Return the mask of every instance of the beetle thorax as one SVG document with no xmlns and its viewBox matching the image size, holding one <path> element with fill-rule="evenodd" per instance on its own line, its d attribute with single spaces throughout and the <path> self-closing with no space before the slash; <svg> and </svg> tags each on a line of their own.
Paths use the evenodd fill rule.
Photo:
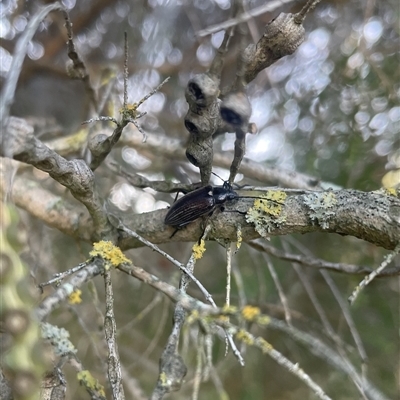
<svg viewBox="0 0 400 400">
<path fill-rule="evenodd" d="M 213 189 L 213 195 L 216 204 L 221 204 L 227 201 L 227 200 L 231 200 L 237 198 L 237 194 L 234 191 L 230 190 L 225 189 L 227 188 L 221 187 L 216 187 L 214 188 Z"/>
</svg>

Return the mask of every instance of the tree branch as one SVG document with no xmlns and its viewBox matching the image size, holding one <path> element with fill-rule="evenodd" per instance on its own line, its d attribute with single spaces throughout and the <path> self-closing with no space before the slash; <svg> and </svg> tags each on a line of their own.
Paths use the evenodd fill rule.
<svg viewBox="0 0 400 400">
<path fill-rule="evenodd" d="M 312 257 L 287 252 L 279 249 L 271 245 L 264 241 L 258 241 L 256 242 L 250 242 L 249 245 L 255 249 L 266 253 L 280 259 L 300 264 L 306 267 L 310 267 L 319 269 L 350 274 L 355 274 L 364 275 L 369 274 L 374 270 L 370 267 L 343 263 L 336 263 Z M 395 276 L 400 275 L 400 266 L 386 269 L 379 274 L 379 277 Z"/>
<path fill-rule="evenodd" d="M 278 223 L 273 218 L 269 219 L 269 235 L 274 236 L 296 233 L 323 232 L 354 236 L 392 251 L 400 240 L 400 222 L 398 218 L 400 207 L 400 199 L 382 192 L 364 192 L 353 190 L 340 190 L 328 192 L 312 192 L 288 197 L 284 206 L 285 220 Z M 85 209 L 45 190 L 38 187 L 36 183 L 25 178 L 17 176 L 13 180 L 10 191 L 13 202 L 47 224 L 69 235 L 90 242 L 95 240 L 95 230 L 88 217 L 83 219 Z M 146 213 L 124 216 L 124 224 L 146 239 L 156 244 L 174 241 L 197 241 L 202 233 L 202 220 L 200 219 L 190 224 L 170 238 L 174 228 L 165 226 L 163 222 L 167 210 L 158 210 Z M 225 238 L 232 241 L 238 240 L 236 226 L 240 223 L 244 242 L 261 237 L 252 224 L 245 221 L 245 217 L 235 212 L 216 212 L 211 219 L 214 226 L 209 238 Z M 325 195 L 329 193 L 333 194 L 337 200 L 335 204 L 325 209 L 321 206 L 320 211 L 311 209 L 313 202 L 309 195 Z M 121 233 L 118 244 L 123 250 L 144 246 L 141 242 L 125 233 Z M 249 199 L 240 199 L 229 205 L 228 211 L 239 210 L 244 213 L 253 206 L 253 201 Z M 0 190 L 4 196 L 7 192 L 7 177 L 4 160 L 0 164 Z M 322 220 L 318 221 L 317 211 L 321 213 Z M 322 214 L 328 212 L 325 221 Z M 353 273 L 365 273 L 360 270 Z M 313 207 L 317 207 L 316 200 Z M 64 207 L 57 207 L 61 203 Z"/>
<path fill-rule="evenodd" d="M 79 159 L 68 161 L 52 150 L 50 149 L 34 136 L 32 128 L 21 119 L 11 117 L 9 123 L 7 134 L 7 141 L 8 143 L 7 154 L 12 155 L 14 159 L 32 165 L 41 170 L 48 173 L 55 180 L 70 190 L 72 195 L 86 207 L 92 217 L 94 225 L 94 233 L 97 238 L 116 240 L 116 232 L 108 220 L 100 198 L 95 187 L 94 174 L 85 162 Z"/>
</svg>

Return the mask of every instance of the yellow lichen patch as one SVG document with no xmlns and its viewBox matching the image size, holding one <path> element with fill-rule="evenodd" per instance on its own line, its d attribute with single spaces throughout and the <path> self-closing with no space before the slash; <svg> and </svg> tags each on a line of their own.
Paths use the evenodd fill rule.
<svg viewBox="0 0 400 400">
<path fill-rule="evenodd" d="M 282 205 L 284 204 L 287 194 L 283 191 L 269 190 L 263 195 L 259 198 L 254 201 L 253 209 L 258 212 L 260 211 L 275 217 L 279 217 L 283 209 Z"/>
<path fill-rule="evenodd" d="M 97 379 L 93 377 L 89 370 L 85 370 L 78 372 L 77 377 L 77 378 L 82 385 L 91 390 L 95 391 L 101 396 L 105 398 L 105 391 L 103 386 L 99 383 Z"/>
<path fill-rule="evenodd" d="M 254 345 L 254 339 L 249 333 L 244 330 L 240 330 L 235 334 L 236 338 L 246 344 L 250 345 Z"/>
<path fill-rule="evenodd" d="M 264 326 L 269 324 L 270 322 L 270 317 L 269 317 L 265 315 L 262 315 L 257 318 L 257 324 L 261 325 L 265 325 Z"/>
<path fill-rule="evenodd" d="M 393 196 L 398 197 L 399 194 L 394 187 L 390 187 L 392 188 L 387 188 L 385 189 L 385 193 L 390 196 Z"/>
<path fill-rule="evenodd" d="M 133 103 L 131 104 L 127 104 L 125 108 L 120 109 L 120 114 L 122 115 L 123 119 L 134 119 L 136 118 L 138 114 L 137 109 L 138 106 L 137 103 Z"/>
<path fill-rule="evenodd" d="M 189 316 L 188 315 L 187 322 L 189 324 L 191 324 L 199 319 L 200 316 L 198 311 L 197 310 L 193 310 Z"/>
<path fill-rule="evenodd" d="M 229 322 L 229 317 L 227 316 L 221 315 L 223 316 L 219 316 L 218 321 L 222 322 L 223 323 Z"/>
<path fill-rule="evenodd" d="M 228 314 L 233 315 L 231 314 L 236 314 L 238 310 L 237 307 L 225 304 L 222 309 L 222 311 L 224 314 Z"/>
<path fill-rule="evenodd" d="M 82 301 L 81 296 L 82 292 L 80 289 L 76 289 L 70 294 L 68 298 L 68 302 L 71 304 L 80 304 Z"/>
<path fill-rule="evenodd" d="M 273 346 L 268 342 L 264 339 L 259 337 L 257 340 L 257 342 L 263 352 L 271 352 L 269 351 L 273 350 Z"/>
<path fill-rule="evenodd" d="M 162 386 L 166 386 L 168 384 L 168 380 L 167 376 L 165 372 L 163 372 L 159 375 L 159 379 L 160 381 Z"/>
<path fill-rule="evenodd" d="M 206 249 L 205 246 L 205 242 L 202 238 L 200 242 L 201 243 L 198 243 L 194 244 L 192 249 L 193 255 L 196 260 L 201 259 Z"/>
<path fill-rule="evenodd" d="M 113 245 L 111 241 L 101 241 L 93 244 L 93 250 L 89 254 L 93 257 L 98 256 L 110 262 L 112 266 L 116 267 L 121 264 L 126 263 L 131 264 L 131 262 L 122 252 L 118 247 Z"/>
<path fill-rule="evenodd" d="M 245 320 L 252 321 L 261 314 L 260 310 L 258 307 L 250 306 L 245 306 L 242 310 L 242 315 Z"/>
<path fill-rule="evenodd" d="M 398 190 L 400 189 L 400 164 L 397 164 L 399 161 L 400 163 L 400 159 L 396 162 L 397 166 L 399 168 L 388 171 L 384 176 L 383 176 L 381 181 L 383 188 L 389 189 L 397 191 L 395 190 L 396 186 Z M 391 195 L 398 196 L 399 196 L 399 191 L 397 193 L 397 195 L 393 194 Z"/>
<path fill-rule="evenodd" d="M 263 237 L 268 237 L 269 233 L 273 232 L 273 230 L 280 227 L 286 220 L 285 202 L 287 195 L 284 191 L 278 190 L 269 190 L 261 197 L 257 198 L 254 202 L 253 207 L 250 208 L 246 214 L 246 221 L 254 226 L 255 230 Z"/>
<path fill-rule="evenodd" d="M 283 206 L 280 204 L 275 203 L 264 197 L 262 198 L 254 200 L 254 204 L 253 209 L 257 211 L 261 211 L 272 216 L 277 217 L 281 214 Z"/>
<path fill-rule="evenodd" d="M 287 197 L 287 195 L 284 191 L 278 190 L 268 190 L 264 196 L 266 199 L 270 200 L 283 204 Z"/>
</svg>

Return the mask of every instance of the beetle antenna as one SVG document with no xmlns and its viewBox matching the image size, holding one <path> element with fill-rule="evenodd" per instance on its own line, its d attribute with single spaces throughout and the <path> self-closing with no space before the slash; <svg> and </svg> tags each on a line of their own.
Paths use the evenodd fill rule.
<svg viewBox="0 0 400 400">
<path fill-rule="evenodd" d="M 223 186 L 226 187 L 232 187 L 232 186 L 229 182 L 228 180 L 223 180 L 219 175 L 212 171 L 212 174 L 216 176 L 223 181 Z M 237 187 L 238 189 L 242 188 L 236 183 L 233 183 L 233 185 Z"/>
<path fill-rule="evenodd" d="M 225 183 L 226 181 L 222 179 L 219 175 L 212 171 L 212 174 L 219 178 L 220 179 Z"/>
</svg>

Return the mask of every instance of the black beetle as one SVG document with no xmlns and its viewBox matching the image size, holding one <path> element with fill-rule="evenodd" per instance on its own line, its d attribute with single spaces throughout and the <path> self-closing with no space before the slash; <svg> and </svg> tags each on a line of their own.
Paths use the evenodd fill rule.
<svg viewBox="0 0 400 400">
<path fill-rule="evenodd" d="M 218 206 L 222 206 L 227 201 L 239 198 L 238 194 L 233 190 L 231 185 L 225 181 L 222 187 L 214 187 L 210 185 L 197 189 L 187 194 L 176 201 L 171 207 L 167 213 L 164 221 L 166 225 L 172 226 L 178 229 L 194 221 L 202 216 L 211 215 Z M 177 232 L 175 231 L 171 237 Z"/>
</svg>

